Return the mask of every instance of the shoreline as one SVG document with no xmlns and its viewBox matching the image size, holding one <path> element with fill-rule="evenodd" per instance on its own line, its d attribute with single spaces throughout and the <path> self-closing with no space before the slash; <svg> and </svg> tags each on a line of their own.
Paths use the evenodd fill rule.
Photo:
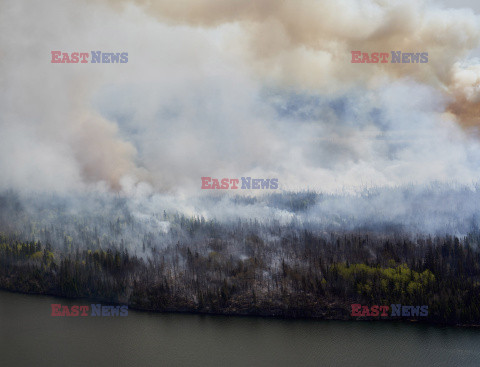
<svg viewBox="0 0 480 367">
<path fill-rule="evenodd" d="M 315 316 L 311 317 L 286 315 L 270 314 L 266 312 L 255 314 L 256 313 L 215 312 L 211 312 L 188 310 L 173 309 L 161 310 L 150 309 L 113 301 L 107 299 L 83 297 L 75 297 L 73 298 L 61 296 L 54 294 L 25 292 L 3 288 L 0 288 L 0 292 L 5 292 L 29 296 L 37 296 L 50 297 L 70 301 L 81 300 L 89 302 L 101 302 L 110 305 L 127 305 L 129 310 L 144 313 L 167 314 L 181 314 L 205 316 L 215 316 L 247 318 L 273 319 L 280 320 L 286 320 L 317 321 L 358 322 L 383 322 L 409 324 L 418 324 L 432 326 L 442 328 L 449 327 L 467 329 L 475 329 L 480 328 L 480 324 L 464 324 L 442 323 L 429 320 L 422 320 L 403 318 L 393 318 L 389 317 L 379 318 L 340 318 Z"/>
</svg>

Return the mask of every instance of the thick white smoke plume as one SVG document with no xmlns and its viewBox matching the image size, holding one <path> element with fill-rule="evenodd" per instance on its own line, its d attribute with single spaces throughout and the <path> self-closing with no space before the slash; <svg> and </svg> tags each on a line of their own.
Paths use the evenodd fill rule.
<svg viewBox="0 0 480 367">
<path fill-rule="evenodd" d="M 477 181 L 480 164 L 480 145 L 476 130 L 478 126 L 480 66 L 465 56 L 480 43 L 480 19 L 473 11 L 443 8 L 430 1 L 389 1 L 245 0 L 68 2 L 54 0 L 38 3 L 22 0 L 4 0 L 0 5 L 0 190 L 48 192 L 96 192 L 113 191 L 134 198 L 167 193 L 180 203 L 200 194 L 201 176 L 238 178 L 243 176 L 278 178 L 281 190 L 310 190 L 354 193 L 364 188 L 441 182 L 471 185 Z M 428 64 L 355 64 L 350 62 L 352 50 L 367 52 L 429 52 Z M 52 50 L 67 52 L 129 52 L 128 64 L 51 64 Z M 203 208 L 192 206 L 184 209 L 189 213 L 201 213 Z"/>
</svg>

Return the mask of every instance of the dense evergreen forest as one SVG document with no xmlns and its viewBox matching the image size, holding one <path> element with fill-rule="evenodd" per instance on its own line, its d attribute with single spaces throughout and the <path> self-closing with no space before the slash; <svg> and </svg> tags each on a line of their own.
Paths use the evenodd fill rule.
<svg viewBox="0 0 480 367">
<path fill-rule="evenodd" d="M 464 236 L 412 234 L 393 224 L 372 229 L 341 230 L 292 221 L 281 223 L 276 220 L 240 220 L 224 222 L 163 211 L 145 219 L 127 209 L 121 200 L 108 208 L 102 202 L 90 215 L 73 210 L 67 205 L 41 203 L 42 209 L 34 214 L 14 196 L 0 196 L 0 288 L 14 291 L 127 304 L 133 308 L 148 310 L 290 317 L 310 317 L 328 319 L 351 319 L 351 304 L 374 305 L 428 305 L 428 317 L 400 317 L 404 320 L 416 319 L 429 322 L 462 325 L 480 325 L 480 234 L 474 230 Z M 316 200 L 309 193 L 283 198 L 281 205 L 289 206 L 291 212 L 300 211 Z M 359 319 L 393 319 L 373 316 Z M 238 198 L 244 201 L 256 199 Z"/>
</svg>

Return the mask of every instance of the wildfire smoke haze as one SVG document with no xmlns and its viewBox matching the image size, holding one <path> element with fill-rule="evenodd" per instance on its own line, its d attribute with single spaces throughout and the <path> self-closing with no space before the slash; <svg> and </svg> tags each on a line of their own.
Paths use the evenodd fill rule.
<svg viewBox="0 0 480 367">
<path fill-rule="evenodd" d="M 425 329 L 423 323 L 462 326 L 480 326 L 480 5 L 470 0 L 99 0 L 46 1 L 0 0 L 0 291 L 63 297 L 89 302 L 45 301 L 46 309 L 16 297 L 0 296 L 8 337 L 0 354 L 7 357 L 7 364 L 54 365 L 50 360 L 88 365 L 196 365 L 249 365 L 265 362 L 298 366 L 304 354 L 315 364 L 338 346 L 333 364 L 363 361 L 368 365 L 382 364 L 391 345 L 363 340 L 373 325 L 366 323 L 352 339 L 350 322 L 328 343 L 335 329 L 325 328 L 325 338 L 315 339 L 317 324 L 291 323 L 299 336 L 293 344 L 291 329 L 272 325 L 272 338 L 249 321 L 235 330 L 221 321 L 210 332 L 202 317 L 192 331 L 183 328 L 195 315 L 147 318 L 136 311 L 262 316 L 326 320 L 417 321 L 421 331 L 399 337 L 396 325 L 382 340 L 409 340 L 388 356 L 394 365 L 456 360 L 463 366 L 480 357 L 473 333 L 459 338 Z M 106 323 L 104 318 L 51 317 L 74 315 L 85 305 L 95 306 L 95 316 L 115 315 L 123 306 L 129 317 Z M 210 353 L 212 346 L 224 345 L 227 339 L 232 349 Z M 82 321 L 82 330 L 61 323 Z M 379 307 L 391 307 L 392 313 L 377 314 Z M 231 335 L 243 335 L 246 344 L 239 344 Z M 171 339 L 172 324 L 180 338 Z M 470 1 L 470 8 L 459 8 L 459 3 Z M 276 344 L 281 354 L 266 346 Z M 222 358 L 206 363 L 201 358 Z"/>
<path fill-rule="evenodd" d="M 200 188 L 200 177 L 278 177 L 282 193 L 313 191 L 320 195 L 353 195 L 351 200 L 336 200 L 334 212 L 357 216 L 354 198 L 371 189 L 389 193 L 388 204 L 412 210 L 408 201 L 395 193 L 412 186 L 421 193 L 426 186 L 461 187 L 474 193 L 480 167 L 480 142 L 476 133 L 479 123 L 479 63 L 468 55 L 480 42 L 480 17 L 469 9 L 452 9 L 426 1 L 255 1 L 143 1 L 65 2 L 49 0 L 47 6 L 8 0 L 0 4 L 0 84 L 0 149 L 1 191 L 12 190 L 26 196 L 33 194 L 88 195 L 118 195 L 134 202 L 162 197 L 166 207 L 190 215 L 222 216 L 225 212 L 213 209 Z M 51 50 L 128 52 L 128 64 L 52 64 Z M 428 52 L 428 64 L 351 64 L 351 50 L 377 51 Z M 260 201 L 245 215 L 258 218 L 267 215 L 270 204 Z M 235 214 L 238 208 L 229 197 L 223 199 L 224 209 Z M 467 213 L 470 220 L 476 214 L 473 209 Z M 398 216 L 399 223 L 404 224 L 406 216 Z M 424 205 L 436 206 L 427 200 Z"/>
</svg>

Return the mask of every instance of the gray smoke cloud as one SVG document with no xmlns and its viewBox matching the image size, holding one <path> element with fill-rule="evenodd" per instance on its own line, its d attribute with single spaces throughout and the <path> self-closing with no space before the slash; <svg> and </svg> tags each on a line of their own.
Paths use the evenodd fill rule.
<svg viewBox="0 0 480 367">
<path fill-rule="evenodd" d="M 284 1 L 268 0 L 257 1 L 253 0 L 224 1 L 220 0 L 148 1 L 110 0 L 111 5 L 136 4 L 148 13 L 169 24 L 185 24 L 195 27 L 219 27 L 226 24 L 235 24 L 240 30 L 230 41 L 238 57 L 245 58 L 254 66 L 261 78 L 267 77 L 281 83 L 331 93 L 336 90 L 342 91 L 357 84 L 367 87 L 378 87 L 383 78 L 398 78 L 409 77 L 442 90 L 452 99 L 449 109 L 462 125 L 478 125 L 478 88 L 480 77 L 478 64 L 468 67 L 461 64 L 469 50 L 480 45 L 480 18 L 468 9 L 448 9 L 437 5 L 432 1 L 397 1 L 371 0 L 359 2 L 352 0 L 337 1 L 301 0 L 288 0 Z M 350 52 L 356 50 L 367 52 L 389 52 L 395 50 L 406 52 L 429 52 L 429 62 L 421 67 L 415 64 L 398 64 L 360 65 L 350 63 Z"/>
<path fill-rule="evenodd" d="M 317 1 L 243 1 L 221 2 L 212 0 L 177 2 L 66 2 L 51 0 L 38 5 L 24 0 L 4 0 L 0 5 L 0 132 L 0 189 L 47 192 L 118 192 L 139 204 L 132 210 L 141 218 L 149 201 L 193 215 L 233 215 L 239 210 L 226 199 L 215 210 L 189 198 L 206 194 L 200 190 L 200 176 L 239 178 L 243 176 L 279 179 L 281 190 L 311 190 L 354 195 L 365 188 L 457 182 L 471 187 L 478 179 L 480 152 L 479 140 L 468 127 L 477 127 L 479 67 L 473 60 L 465 60 L 465 55 L 480 42 L 479 19 L 472 11 L 441 8 L 432 2 L 410 1 L 321 2 Z M 429 52 L 428 64 L 394 65 L 351 64 L 351 50 Z M 52 50 L 71 52 L 129 52 L 127 64 L 50 64 Z M 264 204 L 241 209 L 244 216 L 270 217 L 270 208 Z M 356 213 L 362 210 L 347 199 L 338 202 Z M 281 210 L 277 216 L 290 220 L 292 214 Z"/>
</svg>

